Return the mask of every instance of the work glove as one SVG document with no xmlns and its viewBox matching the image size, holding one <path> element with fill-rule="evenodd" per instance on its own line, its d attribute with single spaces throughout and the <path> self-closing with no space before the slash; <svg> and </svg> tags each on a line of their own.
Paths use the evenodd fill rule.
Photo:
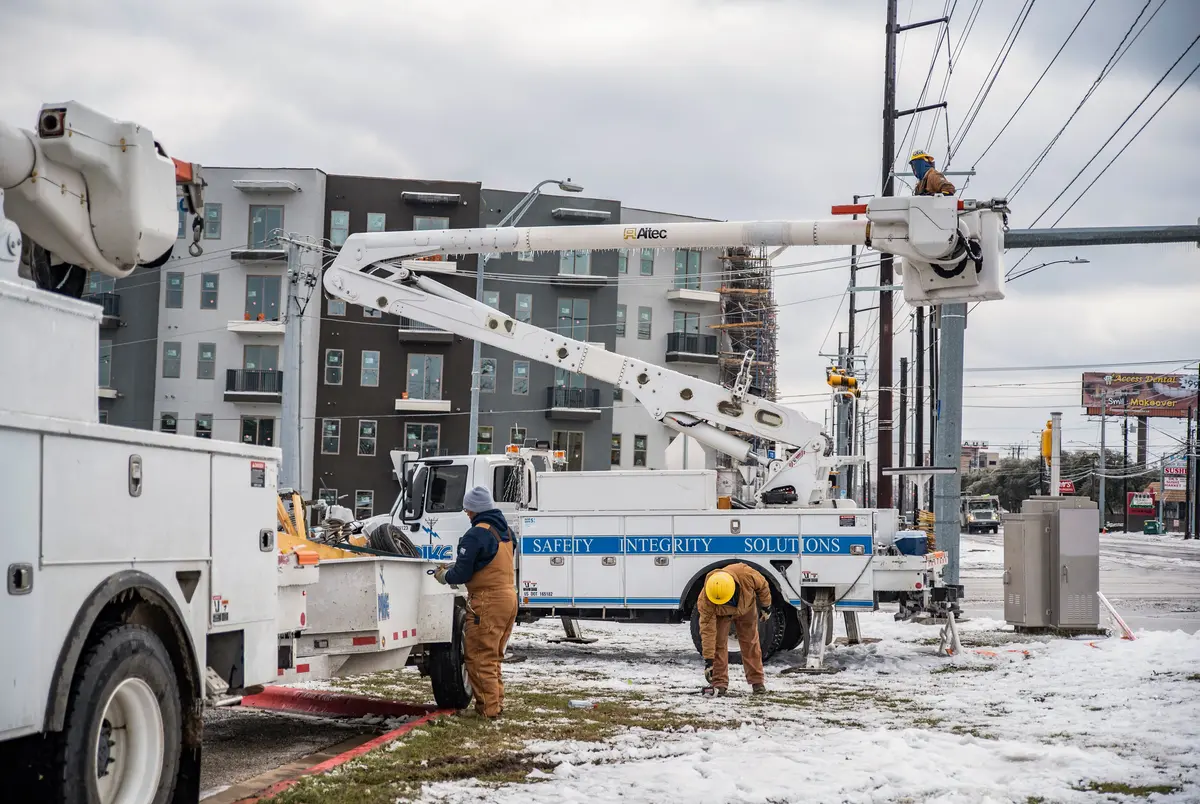
<svg viewBox="0 0 1200 804">
<path fill-rule="evenodd" d="M 434 573 L 434 577 L 436 581 L 442 584 L 447 584 L 446 575 L 451 567 L 451 565 L 441 565 Z"/>
<path fill-rule="evenodd" d="M 770 607 L 760 607 L 759 612 L 759 621 L 763 622 L 767 621 L 770 617 Z"/>
<path fill-rule="evenodd" d="M 713 679 L 713 669 L 714 659 L 705 659 L 705 663 L 704 676 L 707 683 L 711 684 Z"/>
</svg>

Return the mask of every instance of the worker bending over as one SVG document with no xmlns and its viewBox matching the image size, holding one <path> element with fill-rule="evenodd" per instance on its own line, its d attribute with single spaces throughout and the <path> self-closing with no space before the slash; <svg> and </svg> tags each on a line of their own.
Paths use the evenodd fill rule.
<svg viewBox="0 0 1200 804">
<path fill-rule="evenodd" d="M 493 720 L 502 714 L 504 699 L 501 664 L 516 618 L 518 605 L 515 584 L 513 539 L 504 516 L 497 508 L 490 492 L 485 487 L 476 487 L 465 493 L 463 507 L 473 526 L 460 539 L 455 564 L 441 566 L 434 575 L 440 583 L 466 586 L 468 593 L 465 645 L 465 660 L 469 679 L 475 695 L 475 712 Z"/>
<path fill-rule="evenodd" d="M 761 574 L 744 563 L 735 563 L 709 572 L 697 601 L 706 681 L 721 695 L 726 695 L 728 684 L 728 640 L 730 625 L 734 626 L 741 651 L 743 668 L 754 694 L 766 693 L 762 654 L 757 623 L 769 619 L 772 601 L 769 585 Z"/>
<path fill-rule="evenodd" d="M 936 195 L 953 196 L 956 191 L 954 185 L 946 179 L 944 175 L 936 169 L 934 158 L 926 152 L 919 150 L 914 152 L 910 158 L 910 165 L 914 175 L 919 180 L 913 191 L 913 195 Z"/>
</svg>

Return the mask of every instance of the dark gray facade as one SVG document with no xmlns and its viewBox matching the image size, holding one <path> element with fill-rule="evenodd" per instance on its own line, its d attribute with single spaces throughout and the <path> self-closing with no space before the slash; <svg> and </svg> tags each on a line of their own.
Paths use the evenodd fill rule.
<svg viewBox="0 0 1200 804">
<path fill-rule="evenodd" d="M 99 377 L 100 381 L 98 408 L 100 420 L 109 424 L 146 429 L 155 429 L 155 398 L 157 371 L 160 270 L 141 268 L 125 278 L 115 280 L 95 273 L 90 279 L 85 299 L 102 306 L 105 314 L 100 327 Z M 185 251 L 186 245 L 180 240 L 176 247 Z"/>
<path fill-rule="evenodd" d="M 613 388 L 579 376 L 566 376 L 552 366 L 485 345 L 481 351 L 485 364 L 485 391 L 480 394 L 480 451 L 501 451 L 522 429 L 525 438 L 550 441 L 556 449 L 566 450 L 570 469 L 608 470 L 612 425 Z M 485 293 L 492 295 L 500 310 L 519 319 L 527 317 L 533 325 L 614 349 L 617 296 L 618 255 L 615 250 L 563 257 L 559 252 L 494 255 L 486 264 Z M 569 195 L 540 195 L 516 226 L 555 226 L 620 222 L 620 202 Z M 483 189 L 481 224 L 495 226 L 521 199 L 525 193 Z M 608 214 L 584 220 L 577 210 Z"/>
</svg>

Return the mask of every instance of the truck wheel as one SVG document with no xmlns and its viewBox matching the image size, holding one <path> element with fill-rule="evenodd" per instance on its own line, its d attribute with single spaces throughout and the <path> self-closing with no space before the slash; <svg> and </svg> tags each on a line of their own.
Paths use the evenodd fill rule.
<svg viewBox="0 0 1200 804">
<path fill-rule="evenodd" d="M 371 548 L 380 552 L 412 558 L 420 558 L 420 552 L 401 529 L 390 523 L 384 523 L 377 527 L 368 534 L 368 542 Z"/>
<path fill-rule="evenodd" d="M 436 703 L 442 709 L 465 709 L 471 701 L 473 692 L 467 675 L 464 650 L 466 617 L 465 609 L 459 607 L 455 607 L 451 642 L 431 646 L 429 650 L 428 669 Z"/>
<path fill-rule="evenodd" d="M 781 612 L 777 610 L 776 615 L 782 616 L 784 625 L 782 641 L 779 650 L 784 651 L 791 651 L 801 644 L 804 638 L 805 632 L 801 619 L 799 610 L 792 606 L 783 606 Z"/>
<path fill-rule="evenodd" d="M 162 642 L 150 629 L 139 625 L 115 625 L 99 636 L 81 658 L 73 680 L 64 727 L 59 739 L 54 784 L 58 793 L 54 800 L 72 804 L 166 804 L 173 796 L 182 743 L 181 698 L 170 659 Z"/>
<path fill-rule="evenodd" d="M 782 645 L 786 628 L 783 622 L 783 614 L 778 600 L 772 600 L 772 616 L 765 622 L 758 623 L 760 645 L 764 663 L 780 650 Z M 703 655 L 700 631 L 698 607 L 693 607 L 691 616 L 690 629 L 694 645 L 698 653 Z M 740 650 L 728 650 L 728 660 L 730 665 L 740 665 L 742 661 Z M 731 627 L 731 638 L 735 638 L 733 632 Z"/>
</svg>

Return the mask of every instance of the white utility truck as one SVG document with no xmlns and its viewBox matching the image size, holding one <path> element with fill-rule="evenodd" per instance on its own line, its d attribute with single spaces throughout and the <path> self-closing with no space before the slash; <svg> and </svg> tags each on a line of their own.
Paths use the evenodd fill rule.
<svg viewBox="0 0 1200 804">
<path fill-rule="evenodd" d="M 876 198 L 862 209 L 862 220 L 688 223 L 653 226 L 591 225 L 352 234 L 326 271 L 323 286 L 335 298 L 402 316 L 597 380 L 633 395 L 658 422 L 763 472 L 754 500 L 735 510 L 715 506 L 715 476 L 617 472 L 536 474 L 520 454 L 424 459 L 398 473 L 406 487 L 391 524 L 409 528 L 427 555 L 450 559 L 456 539 L 468 526 L 462 510 L 462 492 L 475 485 L 526 490 L 497 497 L 512 509 L 520 540 L 518 592 L 525 611 L 595 616 L 657 610 L 689 616 L 706 572 L 734 561 L 750 562 L 768 578 L 778 607 L 760 634 L 765 653 L 802 644 L 818 648 L 807 655 L 808 669 L 819 670 L 836 611 L 844 611 L 850 639 L 858 639 L 856 612 L 874 607 L 881 593 L 901 598 L 902 610 L 953 605 L 958 589 L 939 584 L 944 554 L 907 555 L 895 546 L 895 511 L 862 509 L 829 495 L 829 470 L 839 462 L 820 426 L 795 410 L 749 394 L 749 354 L 732 389 L 628 357 L 517 320 L 423 274 L 456 270 L 452 255 L 488 252 L 685 247 L 861 245 L 900 255 L 906 298 L 922 305 L 940 299 L 1001 299 L 1004 205 L 938 197 Z M 779 459 L 755 451 L 748 437 L 783 448 Z"/>
<path fill-rule="evenodd" d="M 294 668 L 296 656 L 328 651 L 355 667 L 421 662 L 433 675 L 438 698 L 465 706 L 471 692 L 463 680 L 457 595 L 428 577 L 429 561 L 369 557 L 328 574 L 312 550 L 278 548 L 277 483 L 280 450 L 98 424 L 98 305 L 78 299 L 90 270 L 117 277 L 166 264 L 176 243 L 177 206 L 199 217 L 203 183 L 195 166 L 171 160 L 143 126 L 110 119 L 72 101 L 42 107 L 33 132 L 0 123 L 0 341 L 0 373 L 8 380 L 0 407 L 0 483 L 7 493 L 0 565 L 6 578 L 0 599 L 0 757 L 6 801 L 150 804 L 198 801 L 204 706 L 231 703 Z M 200 253 L 198 227 L 190 253 Z"/>
<path fill-rule="evenodd" d="M 997 533 L 1001 523 L 1000 504 L 999 497 L 995 495 L 974 495 L 972 496 L 962 496 L 960 504 L 960 525 L 963 530 L 969 533 L 979 533 L 986 532 Z"/>
</svg>

